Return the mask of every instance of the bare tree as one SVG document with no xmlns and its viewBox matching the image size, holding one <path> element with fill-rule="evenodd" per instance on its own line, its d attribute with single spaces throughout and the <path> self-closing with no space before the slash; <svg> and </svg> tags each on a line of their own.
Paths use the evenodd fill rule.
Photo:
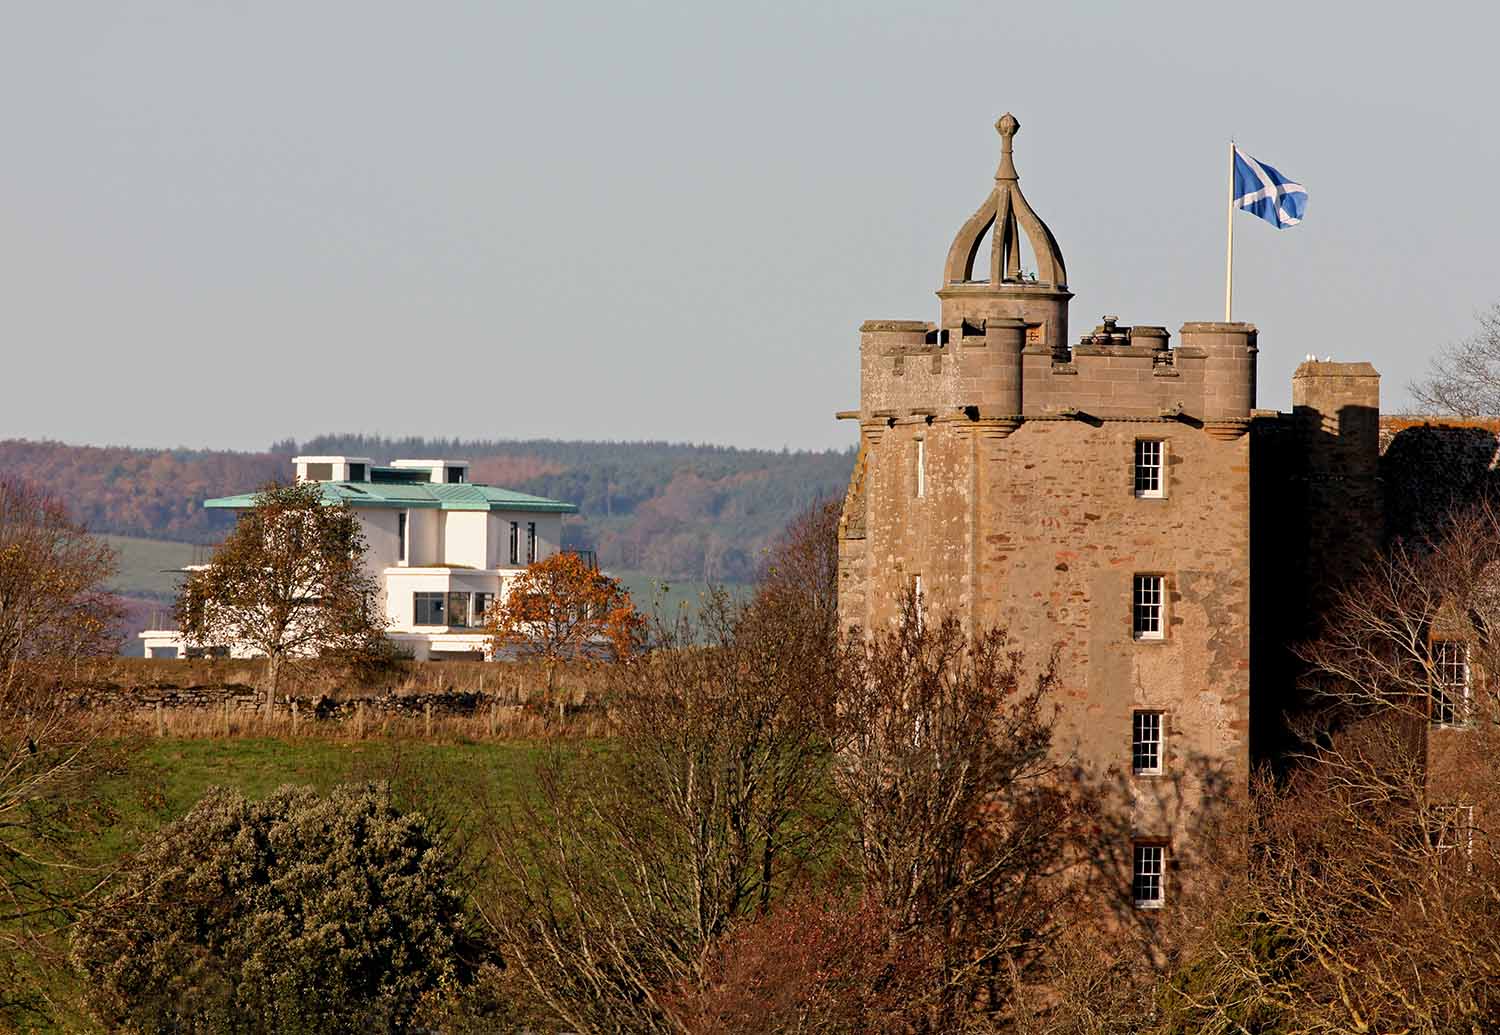
<svg viewBox="0 0 1500 1035">
<path fill-rule="evenodd" d="M 1500 302 L 1479 316 L 1479 330 L 1471 337 L 1445 348 L 1431 364 L 1428 377 L 1409 386 L 1412 394 L 1420 404 L 1436 412 L 1461 416 L 1472 416 L 1500 413 Z"/>
<path fill-rule="evenodd" d="M 969 640 L 955 615 L 920 621 L 917 598 L 908 593 L 897 628 L 871 637 L 840 674 L 836 721 L 834 781 L 851 817 L 864 884 L 891 917 L 891 938 L 913 944 L 926 940 L 938 948 L 924 998 L 907 1004 L 916 1031 L 950 1032 L 1003 1008 L 1016 965 L 1024 967 L 1043 942 L 1053 919 L 1047 878 L 1060 870 L 1067 809 L 1050 752 L 1055 711 L 1047 700 L 1056 679 L 1050 662 L 1028 678 L 1021 654 L 998 629 Z"/>
<path fill-rule="evenodd" d="M 1393 713 L 1423 729 L 1430 721 L 1444 727 L 1476 725 L 1475 720 L 1500 718 L 1496 697 L 1500 682 L 1481 675 L 1500 672 L 1500 545 L 1500 510 L 1487 501 L 1453 511 L 1438 539 L 1394 542 L 1351 588 L 1336 596 L 1320 636 L 1297 649 L 1308 668 L 1307 684 L 1317 702 L 1362 715 Z"/>
<path fill-rule="evenodd" d="M 29 658 L 71 659 L 81 656 L 113 653 L 117 645 L 118 606 L 104 586 L 115 570 L 115 554 L 107 545 L 91 537 L 70 518 L 63 504 L 39 489 L 17 481 L 0 479 L 0 669 L 6 683 L 12 683 L 18 661 Z"/>
<path fill-rule="evenodd" d="M 483 909 L 504 955 L 551 1015 L 581 1032 L 680 1031 L 681 1013 L 670 1008 L 674 996 L 703 982 L 715 943 L 740 918 L 761 914 L 825 844 L 833 811 L 823 799 L 829 756 L 822 723 L 839 658 L 827 587 L 768 581 L 752 602 L 736 607 L 724 593 L 711 593 L 694 621 L 657 622 L 654 653 L 616 670 L 610 709 L 615 735 L 608 751 L 571 766 L 554 755 L 540 773 L 539 802 L 523 813 L 496 823 L 492 845 L 506 875 Z M 794 530 L 786 551 L 817 549 Z"/>
<path fill-rule="evenodd" d="M 365 542 L 357 517 L 345 503 L 325 503 L 318 482 L 287 486 L 270 484 L 256 495 L 254 508 L 241 515 L 236 526 L 205 567 L 190 572 L 176 604 L 176 617 L 185 640 L 198 646 L 235 648 L 267 658 L 266 693 L 274 701 L 282 666 L 290 660 L 326 654 L 362 655 L 383 647 L 385 622 L 377 607 L 378 582 L 364 567 Z"/>
<path fill-rule="evenodd" d="M 1295 720 L 1303 748 L 1289 774 L 1258 783 L 1246 824 L 1253 853 L 1245 879 L 1213 915 L 1214 937 L 1188 960 L 1169 988 L 1184 1029 L 1213 1033 L 1265 1029 L 1333 1033 L 1494 1031 L 1500 1008 L 1500 780 L 1500 715 L 1495 708 L 1496 624 L 1500 612 L 1500 517 L 1486 504 L 1453 516 L 1441 540 L 1398 544 L 1335 602 L 1322 635 L 1301 649 L 1318 709 Z"/>
</svg>

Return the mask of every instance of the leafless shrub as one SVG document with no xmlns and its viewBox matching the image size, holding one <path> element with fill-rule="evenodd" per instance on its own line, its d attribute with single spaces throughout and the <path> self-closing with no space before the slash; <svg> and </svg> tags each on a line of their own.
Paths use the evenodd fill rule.
<svg viewBox="0 0 1500 1035">
<path fill-rule="evenodd" d="M 865 888 L 892 918 L 892 936 L 901 940 L 920 935 L 937 947 L 923 995 L 905 1005 L 915 1031 L 954 1032 L 1005 1007 L 1015 970 L 1029 966 L 1056 921 L 1049 877 L 1059 876 L 1069 806 L 1050 749 L 1055 712 L 1048 699 L 1056 679 L 1050 662 L 1028 678 L 1022 655 L 999 629 L 968 638 L 955 615 L 924 621 L 914 595 L 908 594 L 896 629 L 874 635 L 849 659 L 840 675 L 836 721 L 834 781 L 850 814 Z"/>
<path fill-rule="evenodd" d="M 817 857 L 829 831 L 832 809 L 823 801 L 829 755 L 821 726 L 839 657 L 830 586 L 818 591 L 790 576 L 765 583 L 755 600 L 738 607 L 723 593 L 710 593 L 696 617 L 656 623 L 653 654 L 616 670 L 610 705 L 613 739 L 607 750 L 569 763 L 554 755 L 539 775 L 539 800 L 519 815 L 498 817 L 492 831 L 494 854 L 505 874 L 485 908 L 501 951 L 549 1014 L 580 1031 L 680 1031 L 667 1001 L 685 985 L 696 987 L 704 980 L 713 946 L 737 919 L 767 911 L 773 899 Z M 816 522 L 791 537 L 822 534 Z"/>
<path fill-rule="evenodd" d="M 1473 336 L 1443 349 L 1430 365 L 1430 372 L 1426 378 L 1411 385 L 1410 390 L 1420 404 L 1435 412 L 1463 416 L 1472 416 L 1500 413 L 1500 303 L 1479 315 L 1479 329 Z"/>
</svg>

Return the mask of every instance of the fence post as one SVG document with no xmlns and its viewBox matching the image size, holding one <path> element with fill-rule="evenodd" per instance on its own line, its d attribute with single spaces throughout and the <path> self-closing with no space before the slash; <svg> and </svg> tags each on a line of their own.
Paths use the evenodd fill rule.
<svg viewBox="0 0 1500 1035">
<path fill-rule="evenodd" d="M 429 740 L 432 735 L 432 705 L 430 700 L 424 704 L 425 735 Z"/>
<path fill-rule="evenodd" d="M 294 737 L 298 734 L 299 722 L 299 709 L 297 700 L 293 700 L 290 707 L 291 713 L 291 725 L 292 733 Z"/>
<path fill-rule="evenodd" d="M 495 738 L 496 730 L 498 704 L 491 701 L 488 714 L 488 734 L 491 739 Z"/>
<path fill-rule="evenodd" d="M 165 737 L 164 718 L 162 702 L 157 701 L 155 705 L 155 716 L 156 736 L 160 739 Z"/>
</svg>

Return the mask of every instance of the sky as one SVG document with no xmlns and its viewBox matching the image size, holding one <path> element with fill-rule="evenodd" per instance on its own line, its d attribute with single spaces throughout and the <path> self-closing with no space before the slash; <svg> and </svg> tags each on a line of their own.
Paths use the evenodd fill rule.
<svg viewBox="0 0 1500 1035">
<path fill-rule="evenodd" d="M 1235 315 L 1260 328 L 1259 406 L 1288 408 L 1290 373 L 1307 353 L 1376 363 L 1386 410 L 1400 410 L 1436 349 L 1476 331 L 1476 314 L 1500 299 L 1495 250 L 1500 221 L 1491 193 L 1500 147 L 1494 127 L 1500 4 L 970 3 L 460 2 L 9 2 L 0 21 L 0 436 L 101 444 L 251 449 L 331 431 L 475 438 L 662 439 L 781 449 L 846 447 L 856 431 L 833 412 L 858 406 L 858 324 L 867 319 L 935 319 L 942 264 L 953 235 L 988 193 L 1000 147 L 992 123 L 1008 109 L 1022 122 L 1014 152 L 1025 196 L 1058 237 L 1068 266 L 1075 337 L 1109 312 L 1124 322 L 1167 325 L 1222 318 L 1229 139 L 1308 187 L 1306 221 L 1288 231 L 1236 215 Z"/>
</svg>

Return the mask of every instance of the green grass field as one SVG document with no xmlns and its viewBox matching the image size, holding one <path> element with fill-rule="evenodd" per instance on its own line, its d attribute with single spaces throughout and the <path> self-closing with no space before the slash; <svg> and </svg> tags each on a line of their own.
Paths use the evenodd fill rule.
<svg viewBox="0 0 1500 1035">
<path fill-rule="evenodd" d="M 468 842 L 482 829 L 476 814 L 487 807 L 503 812 L 523 802 L 535 781 L 536 768 L 546 752 L 560 750 L 579 760 L 606 748 L 599 742 L 496 741 L 481 743 L 430 743 L 418 741 L 374 740 L 352 743 L 314 739 L 165 739 L 100 744 L 99 751 L 113 758 L 112 773 L 94 785 L 94 796 L 104 808 L 90 812 L 107 818 L 79 829 L 68 849 L 73 868 L 52 872 L 66 886 L 92 883 L 167 824 L 185 814 L 212 786 L 229 787 L 257 799 L 285 784 L 309 785 L 321 792 L 346 781 L 383 780 L 389 782 L 399 808 L 425 812 L 447 830 L 461 834 L 455 848 L 469 843 L 470 862 L 484 867 L 482 845 Z M 22 981 L 54 998 L 57 1014 L 52 1022 L 32 1017 L 28 1031 L 95 1031 L 90 1021 L 71 1010 L 77 999 L 76 977 L 62 970 L 39 971 L 23 965 Z"/>
<path fill-rule="evenodd" d="M 165 823 L 180 817 L 212 786 L 230 787 L 256 799 L 284 784 L 310 785 L 322 792 L 343 781 L 389 780 L 405 808 L 422 809 L 427 804 L 450 800 L 509 804 L 532 784 L 536 763 L 553 745 L 532 741 L 499 741 L 453 744 L 378 739 L 354 743 L 308 738 L 292 740 L 239 738 L 192 740 L 146 739 L 130 746 L 122 775 L 113 779 L 124 834 L 146 835 Z M 561 749 L 573 754 L 593 750 L 575 742 Z"/>
<path fill-rule="evenodd" d="M 108 582 L 108 589 L 128 596 L 169 598 L 176 593 L 180 574 L 178 569 L 192 562 L 195 547 L 188 543 L 110 535 L 98 537 L 118 552 L 118 574 Z"/>
</svg>

